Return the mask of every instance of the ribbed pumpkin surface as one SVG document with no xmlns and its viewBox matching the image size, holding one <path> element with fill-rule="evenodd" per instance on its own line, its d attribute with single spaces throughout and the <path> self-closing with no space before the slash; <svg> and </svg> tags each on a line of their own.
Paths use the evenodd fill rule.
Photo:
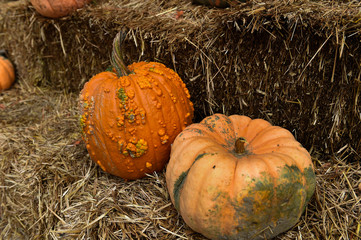
<svg viewBox="0 0 361 240">
<path fill-rule="evenodd" d="M 168 188 L 172 201 L 186 223 L 194 230 L 211 239 L 259 239 L 264 237 L 271 238 L 289 229 L 298 221 L 313 193 L 315 188 L 315 177 L 310 155 L 293 136 L 288 130 L 272 125 L 268 122 L 260 119 L 253 120 L 245 116 L 234 115 L 229 117 L 219 114 L 205 118 L 201 123 L 188 126 L 176 139 L 172 146 L 171 157 L 166 173 L 166 179 Z M 246 139 L 243 153 L 237 153 L 235 146 L 238 139 Z"/>
</svg>

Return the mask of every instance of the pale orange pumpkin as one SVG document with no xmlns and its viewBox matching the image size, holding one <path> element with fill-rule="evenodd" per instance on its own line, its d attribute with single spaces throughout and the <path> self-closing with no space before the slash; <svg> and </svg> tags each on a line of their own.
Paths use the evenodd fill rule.
<svg viewBox="0 0 361 240">
<path fill-rule="evenodd" d="M 0 55 L 0 91 L 2 91 L 10 88 L 14 82 L 15 80 L 15 72 L 13 64 L 7 59 L 4 57 Z"/>
<path fill-rule="evenodd" d="M 179 134 L 172 145 L 171 156 L 166 172 L 166 180 L 171 200 L 189 227 L 211 239 L 269 239 L 287 230 L 297 223 L 315 189 L 315 176 L 310 155 L 287 129 L 275 126 L 264 120 L 258 119 L 253 120 L 248 117 L 237 115 L 227 116 L 220 114 L 215 114 L 196 124 L 192 124 Z"/>
<path fill-rule="evenodd" d="M 118 34 L 114 40 L 113 51 L 113 63 L 115 71 L 99 73 L 86 83 L 80 95 L 80 104 L 82 135 L 91 158 L 105 171 L 125 179 L 135 179 L 143 177 L 148 173 L 162 170 L 169 159 L 170 149 L 171 144 L 175 138 L 185 127 L 191 123 L 193 116 L 193 105 L 190 100 L 189 92 L 179 76 L 172 70 L 159 63 L 153 62 L 142 62 L 134 63 L 126 67 L 123 61 L 120 46 L 123 35 Z"/>
<path fill-rule="evenodd" d="M 81 8 L 86 4 L 90 2 L 92 0 L 30 0 L 33 6 L 39 14 L 40 14 L 46 17 L 53 18 L 57 18 L 69 15 L 69 14 L 77 9 Z"/>
</svg>

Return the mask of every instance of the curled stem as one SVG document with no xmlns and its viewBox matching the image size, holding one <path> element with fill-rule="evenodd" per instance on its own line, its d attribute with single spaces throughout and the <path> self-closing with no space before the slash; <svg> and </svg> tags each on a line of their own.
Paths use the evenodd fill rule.
<svg viewBox="0 0 361 240">
<path fill-rule="evenodd" d="M 122 44 L 126 36 L 126 34 L 122 32 L 118 32 L 113 41 L 113 47 L 111 61 L 112 66 L 116 69 L 118 78 L 119 77 L 124 76 L 126 76 L 132 73 L 127 67 L 124 62 L 123 55 L 123 51 Z"/>
</svg>

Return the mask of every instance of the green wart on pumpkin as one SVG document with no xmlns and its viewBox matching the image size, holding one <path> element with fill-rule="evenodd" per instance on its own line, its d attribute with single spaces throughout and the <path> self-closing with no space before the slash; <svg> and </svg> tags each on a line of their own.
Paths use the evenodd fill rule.
<svg viewBox="0 0 361 240">
<path fill-rule="evenodd" d="M 92 160 L 101 166 L 103 170 L 120 177 L 127 179 L 136 179 L 141 178 L 152 172 L 162 170 L 169 158 L 170 145 L 181 130 L 191 123 L 194 109 L 190 99 L 189 93 L 179 76 L 170 69 L 166 68 L 163 64 L 152 62 L 139 62 L 126 66 L 124 62 L 121 47 L 126 35 L 118 33 L 113 42 L 112 63 L 111 71 L 106 71 L 95 75 L 90 81 L 85 84 L 80 96 L 80 124 L 83 133 L 82 137 L 86 143 L 87 149 Z M 174 101 L 175 96 L 181 101 Z M 92 100 L 90 108 L 89 102 L 90 98 Z M 150 67 L 154 69 L 149 71 Z"/>
</svg>

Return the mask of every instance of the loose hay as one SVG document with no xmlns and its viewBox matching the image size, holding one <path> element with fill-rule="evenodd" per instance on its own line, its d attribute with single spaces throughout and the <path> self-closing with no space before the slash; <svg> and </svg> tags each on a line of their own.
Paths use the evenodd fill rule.
<svg viewBox="0 0 361 240">
<path fill-rule="evenodd" d="M 167 192 L 164 171 L 136 181 L 127 182 L 104 172 L 91 161 L 81 138 L 78 123 L 77 94 L 30 87 L 18 83 L 10 90 L 0 94 L 0 191 L 0 239 L 205 239 L 200 235 L 195 233 L 187 227 L 171 203 Z M 313 158 L 316 167 L 317 183 L 316 192 L 298 224 L 289 231 L 275 239 L 357 239 L 361 237 L 361 191 L 357 188 L 361 181 L 361 165 L 359 161 L 351 161 L 352 149 L 344 148 L 330 158 Z"/>
<path fill-rule="evenodd" d="M 196 107 L 196 121 L 214 112 L 247 114 L 252 117 L 260 117 L 287 128 L 311 151 L 317 174 L 317 190 L 299 224 L 276 239 L 361 239 L 361 176 L 360 155 L 361 149 L 360 96 L 361 84 L 360 53 L 361 2 L 354 1 L 253 1 L 221 10 L 192 5 L 190 1 L 128 1 L 124 0 L 96 2 L 66 18 L 55 20 L 45 19 L 36 14 L 27 1 L 12 1 L 0 0 L 0 48 L 6 49 L 17 66 L 19 78 L 14 88 L 0 94 L 0 239 L 205 239 L 186 226 L 170 202 L 163 172 L 129 183 L 105 173 L 91 161 L 81 140 L 78 125 L 77 99 L 79 90 L 90 77 L 108 67 L 111 42 L 117 31 L 124 28 L 128 33 L 126 60 L 157 60 L 175 69 L 186 83 Z M 184 11 L 180 18 L 175 18 L 178 10 Z"/>
</svg>

